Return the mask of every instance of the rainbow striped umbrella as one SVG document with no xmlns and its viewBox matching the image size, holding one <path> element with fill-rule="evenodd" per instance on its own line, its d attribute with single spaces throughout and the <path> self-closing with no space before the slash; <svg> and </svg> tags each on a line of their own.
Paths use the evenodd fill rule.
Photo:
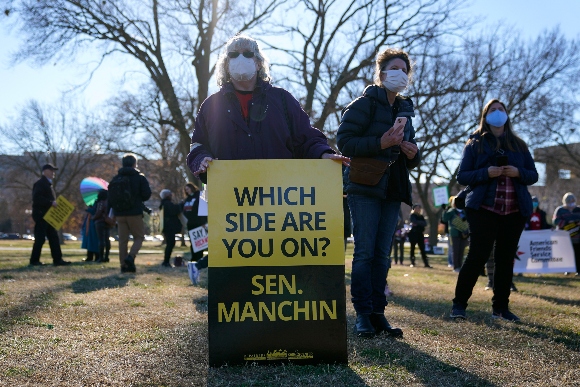
<svg viewBox="0 0 580 387">
<path fill-rule="evenodd" d="M 96 177 L 87 177 L 82 180 L 80 184 L 80 191 L 83 199 L 85 203 L 89 206 L 93 205 L 97 198 L 99 190 L 103 189 L 108 190 L 108 182 L 100 178 Z"/>
</svg>

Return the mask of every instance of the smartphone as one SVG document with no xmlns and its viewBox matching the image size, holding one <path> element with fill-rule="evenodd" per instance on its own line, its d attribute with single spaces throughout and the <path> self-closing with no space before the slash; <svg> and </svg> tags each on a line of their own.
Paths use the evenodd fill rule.
<svg viewBox="0 0 580 387">
<path fill-rule="evenodd" d="M 395 130 L 397 130 L 404 127 L 405 126 L 407 121 L 407 117 L 397 117 L 393 126 Z"/>
<path fill-rule="evenodd" d="M 508 164 L 508 156 L 504 155 L 500 155 L 496 157 L 497 166 L 507 166 Z"/>
</svg>

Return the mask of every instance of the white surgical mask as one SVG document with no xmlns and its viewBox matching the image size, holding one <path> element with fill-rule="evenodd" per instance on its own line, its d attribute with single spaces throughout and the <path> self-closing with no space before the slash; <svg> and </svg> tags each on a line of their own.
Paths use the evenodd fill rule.
<svg viewBox="0 0 580 387">
<path fill-rule="evenodd" d="M 229 58 L 229 73 L 232 78 L 237 81 L 249 81 L 257 72 L 256 64 L 253 58 L 246 58 L 242 55 L 240 55 L 236 58 Z"/>
<path fill-rule="evenodd" d="M 387 75 L 382 83 L 388 90 L 398 93 L 402 91 L 407 87 L 408 81 L 408 76 L 401 70 L 387 70 L 381 72 Z"/>
</svg>

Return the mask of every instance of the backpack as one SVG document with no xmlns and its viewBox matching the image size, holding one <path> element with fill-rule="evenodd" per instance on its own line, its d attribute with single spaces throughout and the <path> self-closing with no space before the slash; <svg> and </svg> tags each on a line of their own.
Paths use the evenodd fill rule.
<svg viewBox="0 0 580 387">
<path fill-rule="evenodd" d="M 109 184 L 108 189 L 108 200 L 115 213 L 119 213 L 128 211 L 132 209 L 135 201 L 132 194 L 130 177 L 126 175 L 116 175 Z"/>
</svg>

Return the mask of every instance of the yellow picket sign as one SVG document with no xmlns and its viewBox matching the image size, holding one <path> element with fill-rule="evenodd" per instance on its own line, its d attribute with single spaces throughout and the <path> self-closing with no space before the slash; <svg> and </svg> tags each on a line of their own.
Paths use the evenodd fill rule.
<svg viewBox="0 0 580 387">
<path fill-rule="evenodd" d="M 74 210 L 74 205 L 72 204 L 62 196 L 60 196 L 56 199 L 57 207 L 51 207 L 44 217 L 47 222 L 58 231 L 70 216 Z"/>
</svg>

